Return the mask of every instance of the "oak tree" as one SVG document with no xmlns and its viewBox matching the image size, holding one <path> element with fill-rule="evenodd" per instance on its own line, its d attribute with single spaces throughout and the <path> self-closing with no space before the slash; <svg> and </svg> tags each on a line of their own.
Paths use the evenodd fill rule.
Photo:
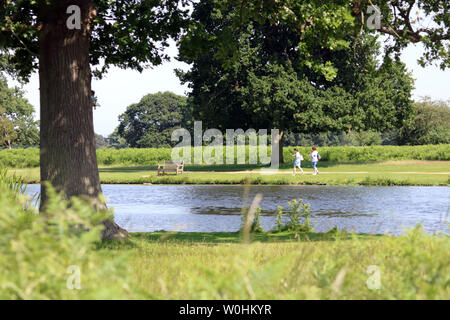
<svg viewBox="0 0 450 320">
<path fill-rule="evenodd" d="M 297 19 L 312 23 L 312 28 L 297 26 L 295 21 L 283 23 L 283 14 L 278 18 L 255 16 L 247 18 L 245 26 L 236 27 L 235 22 L 241 19 L 242 11 L 232 6 L 224 7 L 220 1 L 203 1 L 196 5 L 192 16 L 194 21 L 181 42 L 179 59 L 193 65 L 189 72 L 178 72 L 182 81 L 189 83 L 192 89 L 191 95 L 195 118 L 204 121 L 206 125 L 224 130 L 230 128 L 263 128 L 280 130 L 279 140 L 272 144 L 272 148 L 279 148 L 278 155 L 282 156 L 284 132 L 315 133 L 324 131 L 383 130 L 401 126 L 412 110 L 411 91 L 413 82 L 402 62 L 387 56 L 381 64 L 377 60 L 380 50 L 376 37 L 365 32 L 356 36 L 354 32 L 354 22 L 347 4 L 324 5 L 313 1 L 299 3 Z"/>
<path fill-rule="evenodd" d="M 119 116 L 119 121 L 118 132 L 126 141 L 129 146 L 135 148 L 147 148 L 170 147 L 175 145 L 171 140 L 172 131 L 179 128 L 187 128 L 190 120 L 186 109 L 186 97 L 177 95 L 171 92 L 159 92 L 154 94 L 149 94 L 143 97 L 139 103 L 128 106 L 126 111 Z"/>
<path fill-rule="evenodd" d="M 95 202 L 101 192 L 95 148 L 95 141 L 91 95 L 91 85 L 92 75 L 100 76 L 106 72 L 110 66 L 135 69 L 141 71 L 146 67 L 159 64 L 166 58 L 163 49 L 168 46 L 168 39 L 172 37 L 176 38 L 184 24 L 187 14 L 183 7 L 186 1 L 159 0 L 1 0 L 0 4 L 0 49 L 21 78 L 27 79 L 34 70 L 39 70 L 40 92 L 40 137 L 41 181 L 50 183 L 68 198 L 75 196 L 84 196 Z M 114 223 L 107 223 L 103 237 L 119 236 L 123 234 Z M 41 204 L 45 205 L 47 194 L 43 184 Z M 102 208 L 104 203 L 96 203 Z"/>
<path fill-rule="evenodd" d="M 23 91 L 17 87 L 9 88 L 7 81 L 0 73 L 0 116 L 1 122 L 0 126 L 1 130 L 1 145 L 10 148 L 14 145 L 23 147 L 39 145 L 39 136 L 38 121 L 35 121 L 34 116 L 34 107 L 23 96 Z"/>
</svg>

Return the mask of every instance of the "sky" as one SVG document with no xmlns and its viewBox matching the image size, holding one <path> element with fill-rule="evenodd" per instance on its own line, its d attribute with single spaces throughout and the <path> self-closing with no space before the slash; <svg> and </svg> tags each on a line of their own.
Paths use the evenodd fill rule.
<svg viewBox="0 0 450 320">
<path fill-rule="evenodd" d="M 124 70 L 117 68 L 111 68 L 106 76 L 100 80 L 93 80 L 92 88 L 96 93 L 100 106 L 94 112 L 94 128 L 96 133 L 106 136 L 112 133 L 119 123 L 118 118 L 126 109 L 129 105 L 139 102 L 144 95 L 161 91 L 170 91 L 180 95 L 185 95 L 189 90 L 186 84 L 182 86 L 173 69 L 189 70 L 189 65 L 175 60 L 178 51 L 173 41 L 167 51 L 172 58 L 170 62 L 166 62 L 160 66 L 145 70 L 141 73 L 131 70 Z M 450 100 L 450 70 L 443 71 L 436 66 L 430 66 L 423 68 L 417 64 L 417 60 L 422 54 L 422 49 L 420 45 L 411 45 L 402 52 L 402 59 L 415 80 L 415 89 L 413 93 L 413 99 L 418 101 L 421 97 L 428 96 L 435 100 Z M 37 74 L 33 74 L 29 82 L 22 87 L 25 92 L 25 96 L 36 109 L 36 119 L 39 119 L 39 80 Z M 9 86 L 19 85 L 16 81 L 9 79 Z"/>
</svg>

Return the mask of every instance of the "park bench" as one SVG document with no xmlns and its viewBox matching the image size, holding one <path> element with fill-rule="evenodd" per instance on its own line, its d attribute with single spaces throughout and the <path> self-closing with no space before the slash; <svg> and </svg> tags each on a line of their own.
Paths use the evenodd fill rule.
<svg viewBox="0 0 450 320">
<path fill-rule="evenodd" d="M 163 165 L 159 164 L 158 165 L 158 175 L 164 174 L 167 172 L 175 172 L 178 176 L 178 173 L 183 173 L 184 167 L 184 163 L 182 160 L 181 162 L 165 161 Z"/>
</svg>

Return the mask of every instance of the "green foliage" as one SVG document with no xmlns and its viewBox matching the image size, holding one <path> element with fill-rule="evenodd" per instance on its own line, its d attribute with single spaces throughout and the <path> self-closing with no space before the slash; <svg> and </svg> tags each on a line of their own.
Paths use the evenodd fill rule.
<svg viewBox="0 0 450 320">
<path fill-rule="evenodd" d="M 279 206 L 276 213 L 277 217 L 277 226 L 275 230 L 277 232 L 287 231 L 304 232 L 312 232 L 313 230 L 310 219 L 310 204 L 304 204 L 302 199 L 289 201 L 288 204 L 290 209 L 285 213 L 283 207 Z M 289 220 L 285 223 L 283 223 L 283 218 L 284 214 Z"/>
<path fill-rule="evenodd" d="M 108 144 L 103 136 L 99 134 L 95 134 L 95 139 L 96 147 L 97 149 L 104 148 L 108 146 Z"/>
<path fill-rule="evenodd" d="M 298 1 L 286 0 L 278 1 L 244 2 L 240 0 L 219 1 L 215 0 L 215 18 L 228 15 L 225 9 L 234 8 L 229 18 L 228 29 L 216 35 L 209 35 L 214 41 L 214 46 L 218 48 L 216 55 L 231 63 L 239 58 L 240 43 L 233 41 L 233 32 L 252 21 L 265 22 L 269 25 L 296 30 L 299 34 L 296 45 L 301 53 L 306 59 L 301 63 L 307 65 L 316 72 L 330 78 L 335 74 L 336 67 L 328 61 L 321 61 L 314 53 L 314 49 L 322 47 L 337 50 L 350 45 L 345 36 L 350 31 L 358 32 L 366 21 L 354 21 L 361 17 L 361 11 L 366 13 L 371 1 L 345 1 L 339 0 L 329 1 L 325 4 L 319 1 Z M 97 65 L 95 72 L 100 75 L 113 65 L 140 70 L 147 66 L 160 64 L 167 56 L 161 52 L 168 44 L 169 37 L 176 38 L 182 28 L 192 31 L 193 26 L 187 27 L 188 12 L 182 9 L 189 1 L 160 0 L 156 1 L 124 0 L 91 0 L 89 4 L 95 4 L 96 16 L 93 22 L 90 58 L 92 65 Z M 394 37 L 393 46 L 388 46 L 388 52 L 399 51 L 412 41 L 421 43 L 427 48 L 421 60 L 423 64 L 441 61 L 441 68 L 448 66 L 449 60 L 448 46 L 445 45 L 449 26 L 446 1 L 428 0 L 411 1 L 403 0 L 379 2 L 383 17 L 383 27 L 380 31 Z M 0 70 L 14 68 L 22 78 L 27 78 L 38 66 L 36 60 L 39 50 L 40 23 L 45 17 L 45 13 L 58 9 L 63 14 L 71 1 L 54 0 L 34 1 L 18 0 L 13 2 L 5 1 L 0 3 L 0 49 L 4 54 L 0 60 Z M 412 30 L 416 25 L 408 11 L 413 5 L 417 5 L 427 18 L 433 21 L 427 28 L 420 27 Z M 207 35 L 206 28 L 207 23 L 195 27 Z M 393 12 L 392 6 L 397 7 Z M 205 14 L 204 10 L 198 14 Z"/>
<path fill-rule="evenodd" d="M 449 36 L 450 20 L 448 15 L 449 9 L 448 2 L 439 0 L 401 0 L 379 1 L 361 0 L 363 1 L 352 1 L 352 14 L 358 19 L 358 23 L 366 22 L 360 18 L 368 15 L 362 15 L 361 11 L 365 13 L 370 5 L 375 4 L 379 7 L 382 16 L 380 29 L 376 31 L 388 36 L 393 40 L 384 47 L 387 54 L 394 52 L 397 54 L 411 43 L 415 44 L 420 43 L 424 48 L 424 52 L 418 61 L 421 66 L 438 64 L 443 71 L 450 66 L 450 49 L 448 45 Z M 426 24 L 422 23 L 425 20 L 430 22 Z"/>
<path fill-rule="evenodd" d="M 34 120 L 34 108 L 23 96 L 23 92 L 18 88 L 9 88 L 6 80 L 0 73 L 0 147 L 5 147 L 18 146 L 22 147 L 39 145 L 39 135 L 38 122 Z"/>
<path fill-rule="evenodd" d="M 39 159 L 40 154 L 39 149 L 33 148 L 29 148 L 27 149 L 20 149 L 4 150 L 0 150 L 0 167 L 15 168 L 24 168 L 39 167 L 40 162 Z"/>
<path fill-rule="evenodd" d="M 16 139 L 17 137 L 17 133 L 14 129 L 14 125 L 11 120 L 10 120 L 5 116 L 1 115 L 3 116 L 0 116 L 0 145 L 5 146 L 6 146 L 10 149 L 11 149 L 12 141 Z M 2 109 L 0 109 L 0 113 L 4 114 Z"/>
<path fill-rule="evenodd" d="M 100 228 L 97 223 L 109 214 L 93 212 L 89 205 L 80 200 L 72 199 L 71 205 L 52 194 L 47 211 L 38 215 L 27 207 L 25 198 L 20 193 L 12 193 L 7 185 L 8 175 L 0 174 L 0 231 L 2 235 L 0 239 L 0 299 L 136 299 L 140 298 L 163 299 L 448 299 L 450 240 L 447 234 L 428 235 L 419 228 L 409 230 L 399 237 L 358 235 L 351 235 L 333 230 L 326 234 L 296 232 L 256 233 L 252 238 L 259 242 L 241 245 L 241 234 L 217 234 L 161 233 L 132 235 L 129 242 L 100 242 Z M 67 284 L 71 274 L 69 266 L 78 266 L 81 272 L 81 290 L 69 290 Z M 369 266 L 378 266 L 380 273 L 380 290 L 370 290 L 366 284 L 371 275 L 367 271 Z M 219 239 L 215 243 L 209 239 Z"/>
<path fill-rule="evenodd" d="M 29 204 L 29 198 L 23 195 L 23 188 L 2 170 L 0 177 L 0 204 L 2 211 L 0 218 L 0 245 L 2 249 L 0 253 L 0 299 L 106 299 L 135 297 L 137 292 L 131 292 L 129 287 L 132 282 L 128 275 L 123 255 L 117 255 L 113 258 L 95 250 L 96 246 L 101 238 L 102 225 L 98 223 L 111 216 L 110 212 L 95 212 L 89 204 L 81 200 L 73 199 L 69 202 L 63 200 L 52 191 L 45 212 L 36 215 L 36 209 Z M 75 284 L 69 280 L 72 273 L 71 265 L 80 269 L 81 289 L 69 289 L 68 284 Z"/>
<path fill-rule="evenodd" d="M 155 164 L 161 163 L 165 160 L 171 160 L 171 148 L 149 148 L 143 149 L 129 148 L 116 150 L 112 149 L 102 149 L 97 151 L 97 157 L 99 165 L 106 165 L 129 164 L 138 164 L 142 165 Z"/>
<path fill-rule="evenodd" d="M 244 207 L 241 211 L 241 227 L 240 232 L 245 232 L 247 229 L 249 233 L 261 233 L 265 232 L 262 226 L 261 225 L 260 216 L 261 218 L 261 209 L 260 207 L 256 208 L 255 212 L 253 213 L 253 217 L 249 217 L 249 209 L 248 207 Z"/>
<path fill-rule="evenodd" d="M 177 142 L 172 142 L 171 137 L 173 130 L 180 128 L 188 128 L 191 124 L 191 119 L 186 118 L 191 114 L 187 111 L 186 98 L 170 92 L 160 92 L 155 94 L 150 94 L 143 97 L 139 103 L 128 106 L 126 111 L 119 118 L 118 134 L 125 139 L 129 146 L 135 148 L 153 148 L 174 146 Z"/>
<path fill-rule="evenodd" d="M 13 198 L 18 199 L 18 197 L 24 194 L 26 190 L 26 186 L 21 182 L 21 178 L 15 174 L 11 175 L 8 175 L 8 173 L 7 169 L 0 167 L 0 185 L 3 185 L 3 187 L 10 191 Z"/>
<path fill-rule="evenodd" d="M 450 144 L 441 145 L 407 146 L 392 146 L 338 147 L 321 147 L 319 150 L 321 157 L 321 161 L 340 162 L 408 160 L 450 160 Z M 118 165 L 137 166 L 149 166 L 164 162 L 164 160 L 171 161 L 172 148 L 150 148 L 140 149 L 126 148 L 117 150 L 107 148 L 97 149 L 97 156 L 99 165 L 104 166 L 114 166 Z M 39 167 L 39 150 L 34 148 L 24 149 L 0 150 L 0 166 L 11 168 L 32 168 Z M 303 146 L 297 147 L 302 155 L 308 160 L 307 156 L 311 151 L 312 145 L 307 147 Z M 283 151 L 285 159 L 291 159 L 294 147 L 285 147 Z M 249 153 L 250 147 L 246 146 L 246 163 L 248 165 Z M 234 164 L 237 164 L 237 152 L 235 152 Z M 191 152 L 193 164 L 194 149 L 192 146 Z M 225 163 L 226 150 L 224 146 L 223 154 Z M 270 149 L 269 147 L 266 154 L 270 155 Z M 256 152 L 252 148 L 252 152 Z"/>
<path fill-rule="evenodd" d="M 450 238 L 445 235 L 429 235 L 417 228 L 406 232 L 401 237 L 348 235 L 303 233 L 292 233 L 254 234 L 255 243 L 248 245 L 239 244 L 241 234 L 171 233 L 142 234 L 134 238 L 137 247 L 129 249 L 125 246 L 118 250 L 133 252 L 130 264 L 132 272 L 143 290 L 161 299 L 326 299 L 425 299 L 436 300 L 449 298 L 448 284 L 450 280 Z M 368 271 L 369 266 L 377 266 L 380 273 L 380 289 L 368 289 L 367 282 L 373 274 Z"/>
<path fill-rule="evenodd" d="M 396 138 L 400 144 L 416 145 L 435 144 L 446 144 L 450 143 L 450 102 L 438 101 L 432 101 L 427 98 L 415 104 L 416 113 L 414 118 L 408 123 L 403 126 L 398 132 Z"/>
<path fill-rule="evenodd" d="M 368 131 L 356 131 L 336 133 L 337 132 L 323 132 L 315 134 L 298 133 L 300 134 L 287 133 L 284 142 L 284 146 L 311 145 L 320 147 L 335 146 L 371 146 L 384 144 L 385 140 L 383 139 L 383 135 L 375 131 L 372 130 Z M 389 145 L 393 143 L 385 143 Z"/>
<path fill-rule="evenodd" d="M 318 150 L 321 156 L 321 161 L 344 162 L 351 161 L 379 161 L 402 160 L 450 160 L 450 145 L 435 145 L 413 146 L 376 146 L 354 147 L 323 147 Z M 298 147 L 300 153 L 304 155 L 310 153 L 311 149 L 310 147 Z M 284 148 L 284 154 L 286 158 L 293 153 L 294 147 Z"/>
<path fill-rule="evenodd" d="M 250 4 L 238 11 L 232 6 L 211 0 L 200 2 L 194 6 L 192 31 L 184 36 L 180 44 L 180 59 L 193 65 L 189 72 L 178 72 L 181 81 L 190 83 L 192 90 L 190 94 L 194 117 L 204 122 L 206 126 L 223 129 L 230 128 L 275 128 L 300 133 L 316 133 L 324 131 L 382 131 L 401 126 L 412 110 L 411 92 L 413 81 L 403 64 L 398 60 L 386 58 L 380 66 L 377 60 L 380 48 L 376 38 L 365 33 L 355 38 L 353 30 L 353 20 L 347 3 L 337 1 L 325 4 L 313 1 L 299 2 L 281 1 L 271 7 Z M 236 21 L 246 12 L 254 12 L 243 18 L 248 24 L 235 27 Z M 224 48 L 222 41 L 225 36 L 229 47 Z M 275 16 L 264 16 L 268 12 L 273 12 Z"/>
<path fill-rule="evenodd" d="M 118 128 L 116 128 L 113 133 L 108 136 L 107 140 L 107 144 L 108 148 L 119 149 L 128 148 L 129 146 L 124 138 L 120 136 L 118 132 Z"/>
<path fill-rule="evenodd" d="M 123 68 L 130 68 L 141 71 L 146 67 L 160 64 L 169 57 L 162 52 L 168 45 L 169 38 L 177 38 L 180 29 L 186 26 L 187 12 L 184 8 L 186 0 L 177 1 L 167 0 L 148 1 L 134 0 L 90 0 L 83 3 L 83 10 L 95 10 L 95 18 L 90 29 L 92 33 L 89 57 L 78 57 L 81 59 L 88 58 L 94 67 L 94 74 L 101 76 L 113 65 Z M 75 3 L 64 0 L 24 1 L 20 0 L 15 2 L 4 1 L 0 3 L 0 53 L 3 52 L 10 67 L 14 67 L 20 77 L 26 80 L 38 66 L 37 60 L 42 36 L 42 28 L 38 27 L 43 21 L 70 17 L 66 13 L 67 7 Z"/>
</svg>

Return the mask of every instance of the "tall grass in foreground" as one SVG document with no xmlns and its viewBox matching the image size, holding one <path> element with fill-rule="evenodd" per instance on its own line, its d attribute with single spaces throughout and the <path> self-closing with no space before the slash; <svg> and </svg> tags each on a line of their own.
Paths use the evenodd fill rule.
<svg viewBox="0 0 450 320">
<path fill-rule="evenodd" d="M 91 299 L 135 297 L 128 287 L 131 283 L 126 272 L 124 255 L 106 260 L 93 248 L 100 240 L 102 227 L 98 224 L 109 216 L 109 212 L 94 212 L 87 203 L 73 198 L 70 204 L 52 193 L 46 211 L 38 215 L 29 204 L 29 198 L 23 195 L 20 183 L 5 174 L 0 174 L 0 299 Z M 79 271 L 82 280 L 80 290 L 76 290 L 78 281 L 69 277 Z"/>
<path fill-rule="evenodd" d="M 379 146 L 357 147 L 325 147 L 319 148 L 322 161 L 342 162 L 361 161 L 417 160 L 450 160 L 450 145 L 433 145 L 431 146 Z M 147 165 L 155 165 L 166 160 L 171 160 L 172 149 L 168 148 L 158 148 L 136 149 L 129 148 L 120 150 L 110 149 L 101 149 L 97 150 L 98 164 L 103 166 L 122 165 L 132 166 Z M 24 149 L 0 150 L 0 166 L 12 168 L 30 168 L 39 166 L 39 149 Z M 257 158 L 257 164 L 261 164 L 258 148 L 245 146 L 245 164 L 249 164 L 249 154 L 251 153 Z M 291 162 L 294 147 L 285 147 L 283 153 L 286 162 Z M 298 148 L 307 161 L 311 150 L 311 146 Z M 237 147 L 235 147 L 234 158 L 234 164 L 239 164 L 237 158 Z M 224 146 L 223 151 L 223 163 L 226 163 L 226 150 Z M 269 146 L 266 150 L 261 150 L 270 157 L 271 152 Z M 191 148 L 191 162 L 194 163 L 194 148 Z M 203 164 L 206 164 L 205 158 Z"/>
<path fill-rule="evenodd" d="M 130 263 L 130 269 L 142 289 L 159 299 L 450 299 L 450 239 L 446 236 L 437 237 L 425 234 L 418 228 L 401 237 L 382 237 L 372 240 L 340 240 L 338 235 L 335 241 L 275 243 L 231 244 L 213 245 L 206 243 L 185 243 L 168 241 L 152 242 L 137 240 Z"/>
<path fill-rule="evenodd" d="M 321 241 L 299 241 L 308 237 L 306 233 L 292 232 L 292 242 L 235 244 L 228 243 L 214 244 L 200 240 L 185 242 L 171 240 L 170 233 L 156 239 L 133 234 L 129 241 L 100 242 L 101 222 L 110 212 L 95 212 L 82 200 L 72 199 L 70 204 L 53 194 L 45 212 L 37 214 L 27 206 L 27 200 L 17 187 L 11 188 L 14 183 L 6 174 L 0 177 L 0 299 L 119 299 L 123 298 L 182 299 L 450 299 L 450 239 L 448 235 L 429 235 L 417 228 L 400 237 L 385 236 L 376 238 L 344 237 L 339 231 Z M 77 269 L 80 273 L 80 288 L 72 281 Z M 366 282 L 376 286 L 379 275 L 379 289 L 370 290 Z M 368 274 L 368 270 L 379 270 L 378 275 Z"/>
</svg>

